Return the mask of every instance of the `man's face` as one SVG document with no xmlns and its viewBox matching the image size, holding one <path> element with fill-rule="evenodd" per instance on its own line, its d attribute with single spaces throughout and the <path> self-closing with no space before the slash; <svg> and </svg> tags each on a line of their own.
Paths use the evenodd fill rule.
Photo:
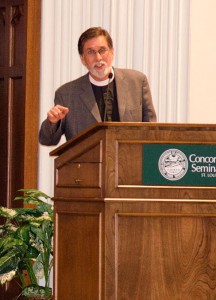
<svg viewBox="0 0 216 300">
<path fill-rule="evenodd" d="M 107 79 L 109 74 L 111 70 L 113 60 L 114 50 L 109 48 L 106 40 L 104 36 L 99 36 L 94 38 L 93 38 L 86 41 L 83 47 L 83 54 L 81 55 L 80 56 L 82 63 L 86 66 L 89 71 L 91 75 L 95 80 L 100 81 Z"/>
</svg>

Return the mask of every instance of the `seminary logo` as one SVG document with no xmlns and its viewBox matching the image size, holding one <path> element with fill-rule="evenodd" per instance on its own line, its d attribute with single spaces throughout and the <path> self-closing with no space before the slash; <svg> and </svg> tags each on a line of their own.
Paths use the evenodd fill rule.
<svg viewBox="0 0 216 300">
<path fill-rule="evenodd" d="M 177 149 L 169 149 L 162 153 L 162 154 L 159 159 L 158 164 L 159 170 L 162 176 L 167 179 L 171 181 L 175 181 L 180 179 L 187 173 L 188 167 L 188 160 L 185 154 L 181 151 Z"/>
<path fill-rule="evenodd" d="M 215 189 L 216 183 L 216 144 L 212 145 L 210 144 L 206 145 L 200 144 L 143 144 L 143 151 L 142 178 L 142 183 L 146 185 L 150 184 L 151 185 L 196 186 L 213 186 Z"/>
</svg>

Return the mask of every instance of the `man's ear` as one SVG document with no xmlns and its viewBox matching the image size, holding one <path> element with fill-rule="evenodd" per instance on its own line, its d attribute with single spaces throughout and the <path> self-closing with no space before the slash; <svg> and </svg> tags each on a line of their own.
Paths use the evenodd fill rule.
<svg viewBox="0 0 216 300">
<path fill-rule="evenodd" d="M 114 48 L 112 48 L 113 49 L 110 49 L 111 54 L 112 56 L 112 60 L 114 57 Z"/>
<path fill-rule="evenodd" d="M 80 55 L 80 58 L 83 65 L 86 66 L 86 63 L 84 58 L 83 55 Z"/>
</svg>

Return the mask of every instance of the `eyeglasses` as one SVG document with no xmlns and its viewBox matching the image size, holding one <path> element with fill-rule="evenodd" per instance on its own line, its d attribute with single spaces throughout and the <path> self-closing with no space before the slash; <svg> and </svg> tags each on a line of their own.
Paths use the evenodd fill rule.
<svg viewBox="0 0 216 300">
<path fill-rule="evenodd" d="M 100 49 L 96 51 L 97 50 L 89 49 L 87 50 L 85 54 L 92 57 L 95 57 L 98 52 L 100 55 L 100 56 L 104 57 L 108 55 L 109 49 L 105 48 L 100 48 Z"/>
</svg>

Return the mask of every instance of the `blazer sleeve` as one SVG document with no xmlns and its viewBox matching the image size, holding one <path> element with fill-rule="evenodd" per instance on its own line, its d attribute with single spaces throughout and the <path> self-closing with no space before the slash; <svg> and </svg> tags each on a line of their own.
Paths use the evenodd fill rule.
<svg viewBox="0 0 216 300">
<path fill-rule="evenodd" d="M 142 121 L 145 122 L 156 122 L 157 120 L 156 114 L 153 103 L 150 89 L 147 77 L 144 74 L 143 87 L 143 95 L 142 112 Z"/>
<path fill-rule="evenodd" d="M 57 145 L 59 142 L 63 133 L 61 129 L 61 121 L 55 124 L 52 123 L 47 119 L 42 122 L 41 127 L 39 133 L 39 143 L 42 145 L 50 146 L 53 145 Z"/>
<path fill-rule="evenodd" d="M 58 144 L 61 138 L 61 137 L 64 133 L 63 127 L 63 123 L 64 121 L 62 120 L 56 123 L 51 123 L 47 117 L 42 123 L 39 132 L 39 143 L 43 145 L 49 146 L 56 145 Z M 55 105 L 58 104 L 63 105 L 61 98 L 62 97 L 59 97 L 58 89 L 55 94 L 55 99 L 54 101 Z"/>
</svg>

